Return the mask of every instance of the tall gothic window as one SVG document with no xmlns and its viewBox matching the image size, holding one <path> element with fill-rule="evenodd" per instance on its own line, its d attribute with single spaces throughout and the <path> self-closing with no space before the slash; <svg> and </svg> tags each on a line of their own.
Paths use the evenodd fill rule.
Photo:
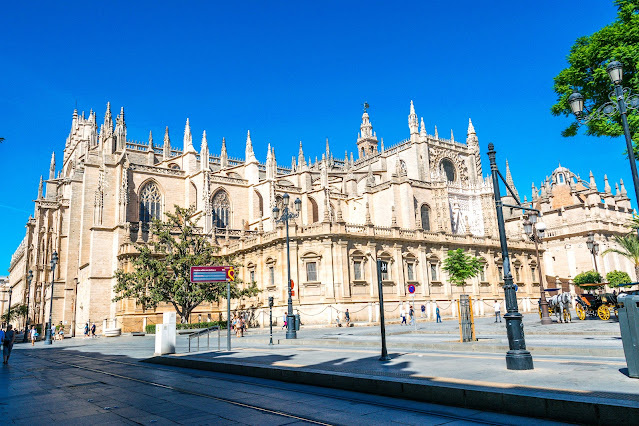
<svg viewBox="0 0 639 426">
<path fill-rule="evenodd" d="M 214 196 L 212 200 L 212 226 L 219 228 L 227 228 L 230 224 L 230 204 L 228 196 L 226 192 L 220 189 Z"/>
<path fill-rule="evenodd" d="M 139 200 L 140 200 L 139 221 L 142 222 L 150 222 L 154 219 L 161 219 L 161 194 L 158 187 L 155 183 L 151 182 L 144 186 L 140 193 Z"/>
<path fill-rule="evenodd" d="M 440 166 L 441 171 L 446 175 L 446 179 L 450 182 L 454 182 L 455 180 L 455 167 L 451 160 L 450 160 L 446 158 L 441 161 Z"/>
<path fill-rule="evenodd" d="M 421 215 L 421 221 L 422 229 L 428 231 L 430 231 L 430 209 L 428 205 L 424 204 L 421 207 L 420 211 Z"/>
</svg>

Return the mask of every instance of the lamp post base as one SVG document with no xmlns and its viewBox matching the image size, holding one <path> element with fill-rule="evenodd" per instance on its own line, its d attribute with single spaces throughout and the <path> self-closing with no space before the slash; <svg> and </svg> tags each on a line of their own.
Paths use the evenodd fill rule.
<svg viewBox="0 0 639 426">
<path fill-rule="evenodd" d="M 540 302 L 541 316 L 541 324 L 544 325 L 548 325 L 553 324 L 553 322 L 549 315 L 548 307 L 548 303 L 547 300 L 543 300 Z"/>
<path fill-rule="evenodd" d="M 287 324 L 286 339 L 295 339 L 297 338 L 296 334 L 295 323 L 295 317 L 292 315 L 288 315 L 287 318 Z"/>
<path fill-rule="evenodd" d="M 533 360 L 530 352 L 526 350 L 511 350 L 507 352 L 506 359 L 507 369 L 512 370 L 530 370 L 534 369 L 533 364 Z"/>
<path fill-rule="evenodd" d="M 43 343 L 46 345 L 52 345 L 52 338 L 50 333 L 50 328 L 45 331 L 45 339 Z"/>
</svg>

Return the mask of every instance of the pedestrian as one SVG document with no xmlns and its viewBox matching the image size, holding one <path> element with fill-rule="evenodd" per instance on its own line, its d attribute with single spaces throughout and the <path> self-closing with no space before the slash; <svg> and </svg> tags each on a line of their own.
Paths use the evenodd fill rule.
<svg viewBox="0 0 639 426">
<path fill-rule="evenodd" d="M 96 338 L 96 326 L 94 322 L 91 327 L 91 338 Z"/>
<path fill-rule="evenodd" d="M 495 319 L 495 323 L 499 322 L 497 320 L 499 319 L 500 324 L 502 322 L 501 318 L 500 309 L 500 302 L 497 300 L 496 299 L 494 305 Z"/>
<path fill-rule="evenodd" d="M 282 327 L 283 329 L 287 328 L 287 315 L 286 312 L 283 316 L 283 327 Z"/>
<path fill-rule="evenodd" d="M 415 314 L 412 304 L 410 307 L 409 305 L 409 310 L 410 324 L 413 325 L 415 324 Z"/>
<path fill-rule="evenodd" d="M 346 323 L 346 327 L 350 327 L 350 315 L 348 309 L 346 309 L 344 316 L 345 321 Z"/>
<path fill-rule="evenodd" d="M 3 364 L 8 364 L 9 359 L 15 339 L 16 335 L 15 331 L 12 329 L 12 325 L 9 324 L 5 333 L 4 332 L 3 345 L 3 358 L 4 356 Z"/>
<path fill-rule="evenodd" d="M 406 317 L 406 313 L 403 307 L 400 309 L 400 313 L 401 321 L 400 326 L 403 325 L 407 325 Z"/>
<path fill-rule="evenodd" d="M 437 303 L 435 303 L 436 322 L 436 323 L 440 323 L 442 322 L 440 314 L 440 309 Z"/>
<path fill-rule="evenodd" d="M 425 316 L 425 312 L 426 308 L 424 304 L 422 304 L 421 307 L 421 317 L 424 318 Z"/>
<path fill-rule="evenodd" d="M 240 325 L 241 337 L 244 337 L 244 335 L 246 328 L 246 323 L 243 317 L 240 317 Z"/>
<path fill-rule="evenodd" d="M 84 338 L 88 338 L 89 336 L 89 323 L 87 323 L 89 322 L 85 323 L 84 330 Z"/>
<path fill-rule="evenodd" d="M 50 334 L 51 340 L 52 342 L 55 338 L 56 334 L 56 326 L 53 324 L 51 324 L 50 329 Z"/>
<path fill-rule="evenodd" d="M 34 325 L 32 325 L 29 333 L 32 345 L 33 346 L 34 346 L 36 339 L 38 335 L 37 331 Z"/>
</svg>

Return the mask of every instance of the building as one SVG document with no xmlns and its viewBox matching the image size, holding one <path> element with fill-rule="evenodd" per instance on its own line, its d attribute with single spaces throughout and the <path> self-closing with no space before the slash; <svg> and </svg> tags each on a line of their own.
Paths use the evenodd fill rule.
<svg viewBox="0 0 639 426">
<path fill-rule="evenodd" d="M 255 281 L 262 292 L 252 299 L 233 303 L 234 308 L 248 309 L 257 323 L 268 320 L 268 296 L 275 298 L 275 318 L 285 309 L 287 300 L 285 230 L 273 220 L 272 211 L 286 192 L 303 203 L 299 218 L 290 225 L 292 278 L 296 285 L 294 305 L 306 323 L 328 323 L 348 307 L 354 320 L 376 321 L 378 293 L 375 264 L 378 258 L 390 261 L 390 271 L 383 276 L 383 290 L 389 317 L 398 315 L 400 305 L 413 302 L 407 285 L 415 284 L 415 304 L 426 305 L 429 315 L 437 300 L 443 314 L 454 315 L 460 289 L 449 284 L 441 265 L 448 249 L 464 248 L 482 259 L 483 271 L 464 288 L 480 302 L 474 304 L 478 315 L 504 294 L 501 285 L 503 274 L 491 179 L 483 177 L 478 137 L 470 120 L 465 143 L 441 137 L 427 133 L 423 118 L 419 124 L 412 101 L 408 117 L 409 137 L 387 148 L 378 138 L 365 109 L 353 152 L 339 159 L 331 152 L 328 141 L 320 159 L 307 159 L 300 141 L 299 153 L 287 167 L 277 164 L 274 147 L 268 146 L 265 164 L 258 161 L 249 132 L 245 141 L 245 159 L 229 158 L 224 137 L 214 155 L 204 131 L 199 151 L 195 150 L 188 118 L 180 149 L 172 144 L 167 127 L 162 144 L 156 144 L 150 132 L 148 143 L 129 141 L 123 108 L 113 122 L 109 104 L 99 131 L 95 113 L 74 113 L 60 168 L 53 154 L 48 178 L 40 183 L 33 217 L 28 218 L 26 236 L 11 260 L 10 277 L 16 300 L 25 303 L 29 289 L 30 317 L 39 324 L 48 317 L 51 275 L 49 263 L 53 250 L 59 253 L 53 298 L 53 320 L 77 332 L 85 322 L 113 320 L 125 331 L 138 330 L 159 320 L 168 305 L 146 312 L 130 301 L 113 302 L 114 270 L 131 268 L 127 260 L 135 251 L 135 245 L 149 240 L 149 220 L 171 210 L 174 205 L 193 206 L 204 212 L 199 225 L 221 247 L 222 253 L 235 254 L 244 266 L 238 275 L 245 281 Z M 509 244 L 521 310 L 530 311 L 539 295 L 534 244 L 515 234 Z M 225 313 L 225 302 L 201 305 L 192 315 L 191 321 L 216 319 Z M 29 288 L 25 274 L 33 269 L 34 280 Z"/>
</svg>

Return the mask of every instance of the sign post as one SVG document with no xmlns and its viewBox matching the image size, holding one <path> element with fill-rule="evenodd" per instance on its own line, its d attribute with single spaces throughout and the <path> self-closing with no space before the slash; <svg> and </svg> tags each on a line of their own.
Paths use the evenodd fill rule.
<svg viewBox="0 0 639 426">
<path fill-rule="evenodd" d="M 412 283 L 408 286 L 408 290 L 411 295 L 412 293 L 412 306 L 413 314 L 412 319 L 414 326 L 415 331 L 417 328 L 416 320 L 417 316 L 416 315 L 415 296 L 415 287 Z"/>
<path fill-rule="evenodd" d="M 383 295 L 382 276 L 382 272 L 387 273 L 388 269 L 388 263 L 379 259 L 377 261 L 378 291 L 379 291 L 380 315 L 380 323 L 382 344 L 381 355 L 379 359 L 381 361 L 390 361 L 390 356 L 389 358 L 386 345 L 385 326 L 384 314 Z"/>
<path fill-rule="evenodd" d="M 274 298 L 273 296 L 269 296 L 268 300 L 269 308 L 269 319 L 270 335 L 270 339 L 269 346 L 273 346 L 273 330 L 272 313 L 272 309 L 274 302 Z"/>
<path fill-rule="evenodd" d="M 190 271 L 190 281 L 193 283 L 202 283 L 227 282 L 227 351 L 231 351 L 231 329 L 230 306 L 231 293 L 230 290 L 230 282 L 235 280 L 235 272 L 233 266 L 191 266 Z"/>
</svg>

